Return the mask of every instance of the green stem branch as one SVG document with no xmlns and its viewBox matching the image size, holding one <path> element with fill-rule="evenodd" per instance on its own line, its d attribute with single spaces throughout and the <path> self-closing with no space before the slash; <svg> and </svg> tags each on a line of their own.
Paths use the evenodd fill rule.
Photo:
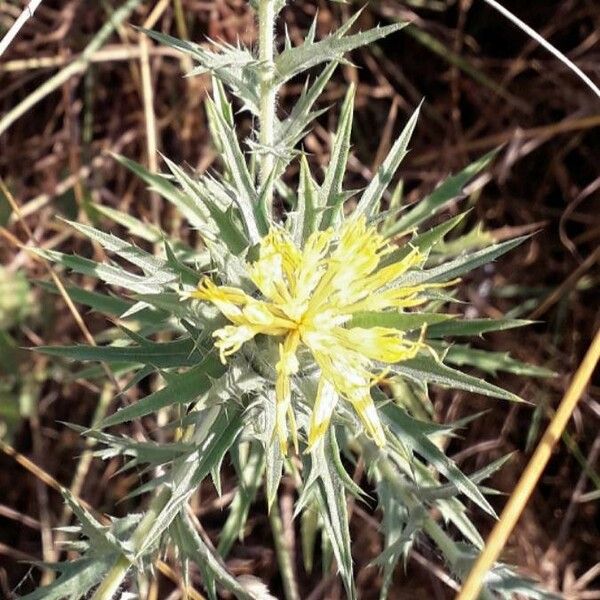
<svg viewBox="0 0 600 600">
<path fill-rule="evenodd" d="M 278 500 L 277 498 L 269 510 L 269 520 L 271 527 L 278 562 L 286 600 L 300 600 L 299 590 L 295 575 L 292 554 L 288 546 L 284 530 L 281 514 L 279 508 Z"/>
<path fill-rule="evenodd" d="M 171 491 L 166 487 L 161 489 L 153 499 L 146 513 L 137 527 L 132 537 L 132 544 L 134 552 L 143 545 L 145 539 L 150 529 L 171 497 Z M 101 584 L 96 590 L 91 600 L 111 600 L 114 596 L 127 574 L 132 565 L 130 561 L 125 555 L 121 555 L 115 562 L 105 577 Z"/>
</svg>

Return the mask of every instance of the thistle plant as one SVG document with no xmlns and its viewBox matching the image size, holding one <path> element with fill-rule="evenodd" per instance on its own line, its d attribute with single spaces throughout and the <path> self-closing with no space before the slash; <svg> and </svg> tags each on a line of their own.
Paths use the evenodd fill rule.
<svg viewBox="0 0 600 600">
<path fill-rule="evenodd" d="M 213 90 L 206 103 L 209 125 L 222 160 L 222 171 L 200 176 L 164 158 L 169 174 L 158 175 L 123 157 L 116 157 L 182 213 L 199 235 L 200 243 L 194 247 L 128 215 L 102 206 L 97 211 L 161 250 L 157 254 L 85 224 L 71 223 L 74 228 L 138 270 L 51 251 L 39 251 L 45 258 L 116 288 L 118 296 L 69 287 L 73 299 L 119 321 L 118 340 L 107 346 L 47 347 L 43 352 L 72 360 L 101 362 L 131 386 L 156 373 L 165 384 L 154 392 L 119 409 L 83 434 L 96 441 L 100 458 L 124 457 L 124 468 L 145 475 L 132 495 L 149 495 L 146 512 L 108 520 L 93 513 L 65 491 L 65 498 L 78 520 L 70 544 L 81 558 L 56 565 L 58 578 L 26 598 L 108 600 L 124 588 L 134 593 L 136 578 L 152 574 L 157 560 L 167 555 L 180 563 L 184 581 L 188 582 L 193 563 L 200 570 L 204 592 L 213 599 L 222 588 L 241 598 L 270 597 L 258 582 L 234 577 L 223 562 L 237 538 L 242 538 L 251 504 L 263 500 L 270 514 L 286 598 L 298 597 L 292 564 L 278 536 L 278 488 L 284 472 L 297 483 L 296 507 L 306 569 L 312 568 L 316 536 L 321 531 L 325 570 L 335 566 L 349 598 L 355 597 L 347 501 L 351 496 L 381 510 L 384 551 L 377 560 L 382 572 L 381 598 L 387 597 L 398 562 L 406 562 L 416 541 L 435 545 L 451 576 L 460 582 L 483 543 L 464 502 L 493 515 L 484 481 L 506 462 L 507 456 L 468 476 L 444 453 L 444 441 L 469 422 L 434 423 L 428 386 L 442 386 L 512 402 L 521 398 L 498 386 L 456 368 L 464 365 L 492 375 L 499 370 L 541 377 L 548 373 L 501 354 L 475 349 L 453 340 L 528 324 L 514 319 L 464 319 L 452 310 L 461 276 L 515 248 L 524 238 L 496 243 L 478 228 L 456 235 L 453 230 L 465 223 L 465 212 L 428 226 L 495 157 L 492 152 L 452 176 L 414 206 L 402 207 L 391 185 L 417 122 L 418 107 L 367 186 L 358 191 L 343 187 L 351 142 L 354 90 L 351 85 L 342 104 L 324 175 L 313 174 L 300 143 L 321 111 L 315 104 L 346 52 L 400 31 L 399 23 L 351 34 L 360 13 L 332 34 L 316 42 L 316 19 L 299 47 L 286 36 L 279 50 L 273 26 L 285 3 L 281 0 L 257 0 L 258 50 L 216 43 L 211 50 L 149 30 L 149 36 L 189 55 L 198 65 L 190 75 L 212 74 Z M 190 498 L 209 477 L 220 494 L 223 462 L 232 463 L 239 483 L 216 548 L 204 534 L 189 506 Z M 549 595 L 499 563 L 485 581 L 483 598 Z M 316 78 L 308 80 L 290 114 L 283 119 L 277 108 L 278 91 L 287 81 L 324 64 Z M 231 95 L 253 116 L 256 131 L 242 143 L 238 140 Z M 153 419 L 146 441 L 109 431 L 136 419 Z M 355 483 L 347 469 L 360 460 L 366 465 L 370 496 Z M 299 162 L 299 181 L 292 185 L 287 166 Z M 102 370 L 86 369 L 87 377 L 103 377 Z"/>
</svg>

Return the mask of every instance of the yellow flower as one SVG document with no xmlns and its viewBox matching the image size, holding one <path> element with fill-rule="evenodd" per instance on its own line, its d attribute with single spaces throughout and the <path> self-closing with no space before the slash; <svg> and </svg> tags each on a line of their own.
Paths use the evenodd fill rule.
<svg viewBox="0 0 600 600">
<path fill-rule="evenodd" d="M 281 338 L 276 373 L 276 433 L 283 452 L 287 451 L 289 426 L 297 449 L 297 435 L 292 402 L 292 377 L 299 372 L 297 353 L 301 345 L 307 347 L 320 371 L 320 379 L 309 426 L 308 443 L 309 449 L 324 435 L 339 399 L 349 402 L 360 418 L 366 431 L 379 447 L 385 444 L 385 436 L 369 389 L 384 376 L 373 372 L 375 362 L 389 364 L 413 358 L 423 345 L 422 339 L 416 342 L 406 339 L 402 331 L 384 327 L 362 328 L 348 326 L 353 314 L 359 311 L 401 310 L 424 303 L 423 291 L 438 284 L 424 284 L 405 287 L 393 284 L 410 268 L 422 265 L 425 257 L 415 248 L 400 262 L 379 268 L 380 260 L 394 249 L 373 227 L 368 227 L 364 218 L 348 219 L 336 233 L 333 229 L 312 233 L 301 251 L 284 229 L 275 227 L 261 240 L 258 260 L 248 266 L 248 275 L 264 299 L 257 299 L 236 288 L 216 285 L 206 277 L 191 297 L 211 302 L 232 323 L 214 332 L 222 362 L 258 333 Z"/>
</svg>

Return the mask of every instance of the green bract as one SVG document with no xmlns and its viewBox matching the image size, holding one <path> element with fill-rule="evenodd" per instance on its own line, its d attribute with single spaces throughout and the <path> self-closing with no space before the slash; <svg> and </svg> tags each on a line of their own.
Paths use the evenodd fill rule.
<svg viewBox="0 0 600 600">
<path fill-rule="evenodd" d="M 268 597 L 261 587 L 230 575 L 222 561 L 243 532 L 250 507 L 263 487 L 277 537 L 277 492 L 283 471 L 299 482 L 296 513 L 300 518 L 305 569 L 313 569 L 315 537 L 321 530 L 324 542 L 324 570 L 334 559 L 348 597 L 355 598 L 347 501 L 351 495 L 374 506 L 345 470 L 349 464 L 362 458 L 382 513 L 383 552 L 376 562 L 383 569 L 382 599 L 387 596 L 398 561 L 406 561 L 416 539 L 426 535 L 439 550 L 452 577 L 460 582 L 483 541 L 467 513 L 465 499 L 493 515 L 484 481 L 505 462 L 504 458 L 468 476 L 444 453 L 439 442 L 464 426 L 466 421 L 441 425 L 431 421 L 428 384 L 473 392 L 504 401 L 521 401 L 516 395 L 455 367 L 468 366 L 490 374 L 506 371 L 533 376 L 548 376 L 545 370 L 525 365 L 504 354 L 481 351 L 449 340 L 525 325 L 527 321 L 453 318 L 440 308 L 456 300 L 444 287 L 429 285 L 455 279 L 517 247 L 523 237 L 496 244 L 478 229 L 445 240 L 465 217 L 464 213 L 428 228 L 427 222 L 463 194 L 463 187 L 491 163 L 494 153 L 486 155 L 440 185 L 417 205 L 399 208 L 397 195 L 389 190 L 417 122 L 418 107 L 366 188 L 357 192 L 343 188 L 352 132 L 354 90 L 351 86 L 343 102 L 331 147 L 331 157 L 320 184 L 310 171 L 306 157 L 298 145 L 321 110 L 314 105 L 346 52 L 399 31 L 401 25 L 382 26 L 362 33 L 349 33 L 359 14 L 327 38 L 315 41 L 316 20 L 302 45 L 295 47 L 287 36 L 279 53 L 274 49 L 273 24 L 284 3 L 274 0 L 258 0 L 259 50 L 215 43 L 212 50 L 151 31 L 148 35 L 191 56 L 197 64 L 192 74 L 211 73 L 214 90 L 206 105 L 210 128 L 222 159 L 222 172 L 198 175 L 165 159 L 167 174 L 155 174 L 125 158 L 116 158 L 180 211 L 203 241 L 196 248 L 169 237 L 156 224 L 148 225 L 127 214 L 99 206 L 97 210 L 126 229 L 129 237 L 149 241 L 162 250 L 154 255 L 125 240 L 83 224 L 71 225 L 122 261 L 102 264 L 80 257 L 39 249 L 39 254 L 76 273 L 90 276 L 119 290 L 118 296 L 69 287 L 72 299 L 121 323 L 119 338 L 108 345 L 41 348 L 46 354 L 71 360 L 103 363 L 120 376 L 130 375 L 129 387 L 156 373 L 165 384 L 147 396 L 121 408 L 90 431 L 80 431 L 98 443 L 100 458 L 123 456 L 125 469 L 143 470 L 153 476 L 133 492 L 152 495 L 146 513 L 104 523 L 65 494 L 80 523 L 73 546 L 82 558 L 56 566 L 60 576 L 54 583 L 27 596 L 28 600 L 90 597 L 94 600 L 110 600 L 130 573 L 147 571 L 165 546 L 175 547 L 185 576 L 192 562 L 200 569 L 205 592 L 213 599 L 221 586 L 240 598 Z M 381 259 L 384 268 L 417 251 L 424 261 L 405 272 L 394 285 L 421 286 L 428 292 L 424 302 L 406 311 L 358 312 L 352 316 L 352 327 L 397 329 L 415 341 L 424 330 L 429 350 L 391 366 L 386 384 L 370 390 L 388 441 L 380 448 L 365 434 L 355 414 L 339 403 L 324 438 L 308 452 L 301 432 L 300 454 L 285 456 L 273 437 L 276 419 L 275 384 L 276 343 L 264 336 L 249 341 L 223 365 L 214 348 L 212 334 L 227 325 L 227 319 L 208 302 L 185 300 L 205 275 L 256 298 L 259 294 L 248 278 L 247 264 L 256 261 L 259 242 L 274 227 L 273 206 L 282 196 L 289 207 L 281 223 L 299 249 L 316 230 L 339 229 L 347 213 L 363 217 L 387 239 L 404 241 Z M 220 493 L 220 472 L 224 459 L 233 464 L 239 483 L 216 549 L 197 530 L 187 502 L 209 476 Z M 483 597 L 512 597 L 515 592 L 537 599 L 548 596 L 501 564 L 488 577 Z M 318 370 L 307 365 L 293 380 L 292 404 L 302 433 L 317 393 Z M 174 439 L 170 442 L 143 441 L 108 432 L 108 428 L 160 413 L 169 420 L 160 439 Z M 289 116 L 279 120 L 276 109 L 277 90 L 291 78 L 325 63 L 320 75 L 308 81 Z M 229 92 L 256 118 L 257 130 L 244 144 L 239 142 Z M 295 598 L 294 582 L 285 548 L 275 540 L 287 597 Z M 296 190 L 283 182 L 287 166 L 299 162 L 299 183 Z M 78 376 L 102 379 L 104 371 L 92 366 Z M 450 525 L 458 542 L 443 528 Z"/>
</svg>

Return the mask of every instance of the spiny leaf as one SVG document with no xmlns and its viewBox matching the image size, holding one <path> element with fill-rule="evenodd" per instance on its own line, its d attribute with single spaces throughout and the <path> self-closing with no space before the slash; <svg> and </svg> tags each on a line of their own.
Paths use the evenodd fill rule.
<svg viewBox="0 0 600 600">
<path fill-rule="evenodd" d="M 53 356 L 79 361 L 94 361 L 112 363 L 138 363 L 142 365 L 151 365 L 160 369 L 165 369 L 177 367 L 192 366 L 199 363 L 202 357 L 193 340 L 189 338 L 185 338 L 175 341 L 158 343 L 147 341 L 142 345 L 136 346 L 131 345 L 123 346 L 112 345 L 108 346 L 90 346 L 86 345 L 74 346 L 44 346 L 36 348 L 37 351 Z"/>
<path fill-rule="evenodd" d="M 345 34 L 361 13 L 357 13 L 339 30 L 327 38 L 315 43 L 311 43 L 310 39 L 301 46 L 285 50 L 276 58 L 275 63 L 277 76 L 277 84 L 280 85 L 302 72 L 324 62 L 328 62 L 341 59 L 345 53 L 378 40 L 402 29 L 406 25 L 402 23 L 374 28 L 370 30 L 345 37 Z"/>
<path fill-rule="evenodd" d="M 552 371 L 545 368 L 523 362 L 513 358 L 506 352 L 491 352 L 472 348 L 467 345 L 453 345 L 448 348 L 445 354 L 445 361 L 458 366 L 471 366 L 494 376 L 500 371 L 513 373 L 520 376 L 539 377 L 551 377 L 556 374 Z"/>
<path fill-rule="evenodd" d="M 347 92 L 342 106 L 337 130 L 333 140 L 331 154 L 324 181 L 319 192 L 319 203 L 324 209 L 321 224 L 321 229 L 326 229 L 337 221 L 342 204 L 345 198 L 342 192 L 342 185 L 348 159 L 353 118 L 353 107 L 355 92 L 355 87 L 352 83 Z"/>
<path fill-rule="evenodd" d="M 446 281 L 471 271 L 476 268 L 492 261 L 514 248 L 531 236 L 522 236 L 489 247 L 473 253 L 465 255 L 430 269 L 419 271 L 411 271 L 397 281 L 397 285 L 401 285 L 405 286 L 416 285 L 427 282 L 435 282 Z"/>
<path fill-rule="evenodd" d="M 118 286 L 139 293 L 157 294 L 163 291 L 165 286 L 164 277 L 158 276 L 141 276 L 133 274 L 120 267 L 100 263 L 84 258 L 55 251 L 31 248 L 33 252 L 48 260 L 58 263 L 77 273 L 94 277 L 110 285 Z"/>
<path fill-rule="evenodd" d="M 456 495 L 458 491 L 455 485 L 451 483 L 428 486 L 420 486 L 414 490 L 426 501 L 429 502 L 441 499 L 450 498 Z M 509 453 L 477 471 L 468 475 L 469 479 L 478 485 L 497 471 L 513 457 L 514 453 Z"/>
<path fill-rule="evenodd" d="M 144 464 L 155 466 L 162 465 L 179 458 L 183 455 L 188 454 L 194 450 L 194 446 L 184 442 L 159 443 L 151 441 L 141 442 L 125 436 L 118 436 L 99 431 L 91 430 L 87 431 L 83 428 L 71 425 L 71 428 L 101 443 L 105 447 L 94 451 L 95 455 L 105 460 L 117 456 L 121 456 L 129 458 L 128 468 Z"/>
<path fill-rule="evenodd" d="M 117 316 L 128 310 L 132 305 L 132 303 L 117 297 L 88 290 L 75 286 L 65 286 L 68 296 L 75 302 L 89 307 L 94 310 L 106 315 L 110 315 Z M 57 288 L 53 283 L 42 281 L 38 281 L 35 283 L 42 288 L 54 294 L 60 294 Z M 138 318 L 142 319 L 138 312 Z"/>
<path fill-rule="evenodd" d="M 463 220 L 469 211 L 466 211 L 420 234 L 413 236 L 409 242 L 400 246 L 388 255 L 383 257 L 380 262 L 381 267 L 387 266 L 403 259 L 416 248 L 423 254 L 427 256 L 444 237 L 449 232 Z"/>
<path fill-rule="evenodd" d="M 434 325 L 428 328 L 428 336 L 432 338 L 438 338 L 448 336 L 470 336 L 479 335 L 489 332 L 506 330 L 525 326 L 533 324 L 533 321 L 518 319 L 510 319 L 501 318 L 497 319 L 454 319 L 450 321 Z"/>
<path fill-rule="evenodd" d="M 410 417 L 399 407 L 389 403 L 381 409 L 386 416 L 390 427 L 397 438 L 402 440 L 403 444 L 410 446 L 413 450 L 435 468 L 464 494 L 489 514 L 494 515 L 494 510 L 481 493 L 475 484 L 467 477 L 458 468 L 423 432 L 419 421 Z"/>
<path fill-rule="evenodd" d="M 222 210 L 217 199 L 211 193 L 211 192 L 202 180 L 195 180 L 180 167 L 165 157 L 163 157 L 169 168 L 189 197 L 196 198 L 203 203 L 206 208 L 222 239 L 233 254 L 239 254 L 247 247 L 248 242 L 242 231 L 239 230 L 228 210 Z M 223 189 L 223 193 L 227 202 L 226 207 L 230 210 L 234 204 L 232 199 L 227 197 L 226 193 Z"/>
<path fill-rule="evenodd" d="M 195 202 L 180 191 L 165 176 L 150 172 L 143 166 L 125 157 L 118 155 L 113 155 L 115 159 L 134 173 L 149 185 L 149 189 L 156 192 L 175 206 L 180 210 L 184 217 L 205 236 L 209 239 L 215 240 L 215 232 L 211 230 L 208 222 L 209 216 L 205 208 Z"/>
<path fill-rule="evenodd" d="M 75 222 L 71 221 L 66 221 L 69 225 L 89 238 L 97 242 L 105 249 L 123 258 L 132 264 L 141 268 L 145 273 L 161 280 L 165 283 L 173 282 L 176 278 L 175 273 L 170 270 L 166 262 L 131 244 L 120 239 L 112 234 L 108 234 L 93 227 Z"/>
<path fill-rule="evenodd" d="M 94 204 L 92 207 L 94 211 L 125 227 L 131 234 L 152 243 L 157 243 L 166 236 L 159 228 L 153 225 L 145 223 L 127 213 L 114 209 L 114 208 L 98 204 Z"/>
<path fill-rule="evenodd" d="M 20 599 L 22 600 L 63 600 L 67 598 L 85 598 L 90 590 L 101 582 L 103 578 L 116 559 L 118 555 L 106 554 L 106 556 L 80 559 L 49 566 L 61 574 L 54 582 L 47 586 L 41 587 Z"/>
<path fill-rule="evenodd" d="M 235 130 L 229 126 L 225 119 L 211 99 L 207 99 L 206 106 L 217 128 L 219 140 L 222 145 L 228 169 L 230 173 L 237 193 L 234 198 L 241 213 L 248 237 L 252 244 L 257 243 L 260 238 L 257 226 L 255 212 L 258 199 L 247 164 L 238 142 Z"/>
<path fill-rule="evenodd" d="M 241 431 L 242 425 L 239 412 L 235 409 L 223 410 L 217 407 L 218 413 L 215 419 L 210 424 L 203 439 L 195 440 L 197 445 L 197 451 L 175 462 L 172 468 L 172 478 L 168 487 L 169 495 L 168 499 L 146 532 L 142 543 L 136 549 L 137 558 L 142 556 L 147 549 L 151 548 L 180 512 L 191 495 L 210 472 L 214 465 L 219 464 Z"/>
<path fill-rule="evenodd" d="M 419 527 L 425 514 L 425 508 L 421 506 L 411 511 L 401 502 L 394 490 L 385 479 L 381 478 L 377 483 L 377 492 L 380 507 L 383 513 L 382 526 L 384 537 L 384 550 L 372 563 L 383 566 L 383 580 L 379 596 L 381 600 L 385 600 L 388 596 L 397 564 L 400 558 L 404 558 L 405 565 Z"/>
<path fill-rule="evenodd" d="M 182 553 L 204 569 L 208 571 L 220 584 L 241 600 L 258 600 L 256 596 L 250 594 L 226 568 L 217 552 L 203 540 L 189 521 L 188 517 L 182 513 L 176 517 L 171 527 L 171 531 Z"/>
<path fill-rule="evenodd" d="M 359 312 L 353 314 L 348 326 L 353 327 L 371 328 L 372 327 L 388 327 L 406 331 L 411 331 L 419 329 L 424 325 L 428 325 L 428 334 L 432 325 L 452 319 L 454 315 L 449 315 L 441 313 L 391 312 Z"/>
<path fill-rule="evenodd" d="M 466 184 L 476 175 L 488 166 L 498 152 L 497 149 L 490 152 L 468 166 L 457 174 L 447 179 L 427 197 L 422 200 L 411 210 L 403 216 L 385 233 L 389 236 L 396 235 L 409 231 L 433 215 L 447 203 L 461 195 Z"/>
<path fill-rule="evenodd" d="M 307 128 L 312 121 L 323 112 L 322 110 L 312 111 L 312 108 L 326 86 L 337 66 L 337 62 L 334 61 L 325 67 L 320 75 L 310 87 L 305 86 L 298 100 L 295 104 L 289 116 L 283 121 L 277 124 L 275 138 L 275 147 L 282 149 L 293 148 L 305 134 Z"/>
<path fill-rule="evenodd" d="M 352 599 L 356 598 L 356 591 L 354 585 L 349 527 L 345 490 L 343 483 L 339 477 L 332 455 L 333 449 L 329 439 L 322 439 L 311 453 L 311 470 L 314 470 L 314 475 L 316 482 L 313 488 L 319 505 L 320 513 L 334 553 L 347 596 Z M 335 435 L 330 428 L 329 435 Z"/>
<path fill-rule="evenodd" d="M 79 503 L 68 490 L 62 488 L 61 492 L 66 502 L 74 513 L 78 520 L 81 532 L 85 535 L 94 549 L 99 555 L 112 554 L 120 555 L 127 552 L 127 548 L 117 538 L 110 530 L 110 528 L 101 524 L 93 517 L 89 511 L 79 504 Z"/>
<path fill-rule="evenodd" d="M 491 397 L 518 402 L 524 402 L 521 398 L 510 392 L 487 382 L 480 378 L 471 376 L 447 366 L 428 356 L 421 356 L 396 364 L 393 368 L 398 374 L 418 384 L 427 383 L 437 384 L 443 387 L 459 389 Z"/>
<path fill-rule="evenodd" d="M 262 447 L 257 444 L 252 447 L 248 458 L 239 475 L 239 484 L 233 500 L 230 506 L 228 518 L 223 527 L 219 538 L 218 551 L 220 556 L 226 557 L 236 539 L 242 538 L 250 507 L 256 495 L 262 479 L 262 473 L 264 469 L 264 453 Z"/>
<path fill-rule="evenodd" d="M 420 109 L 420 104 L 412 115 L 398 138 L 366 189 L 363 193 L 353 214 L 357 216 L 365 214 L 368 219 L 377 208 L 386 189 L 387 189 L 401 162 L 408 152 L 408 146 L 417 122 Z"/>
<path fill-rule="evenodd" d="M 103 429 L 118 424 L 133 420 L 157 411 L 167 406 L 191 402 L 209 390 L 211 385 L 210 377 L 217 377 L 223 374 L 224 368 L 215 356 L 209 354 L 201 363 L 184 373 L 172 376 L 165 387 L 124 408 L 120 409 L 115 413 L 102 421 L 98 428 Z"/>
<path fill-rule="evenodd" d="M 242 100 L 245 106 L 255 115 L 259 115 L 259 102 L 258 91 L 260 87 L 260 70 L 256 59 L 250 51 L 244 48 L 227 44 L 213 42 L 215 51 L 209 51 L 197 44 L 183 40 L 155 31 L 140 28 L 143 32 L 156 41 L 162 44 L 176 49 L 190 56 L 201 65 L 192 71 L 189 76 L 200 75 L 207 72 L 211 73 L 231 89 L 232 93 Z"/>
<path fill-rule="evenodd" d="M 296 225 L 293 232 L 294 238 L 299 245 L 305 240 L 316 230 L 319 216 L 319 189 L 310 172 L 310 168 L 305 153 L 301 155 L 300 165 L 299 204 L 295 219 Z"/>
</svg>

